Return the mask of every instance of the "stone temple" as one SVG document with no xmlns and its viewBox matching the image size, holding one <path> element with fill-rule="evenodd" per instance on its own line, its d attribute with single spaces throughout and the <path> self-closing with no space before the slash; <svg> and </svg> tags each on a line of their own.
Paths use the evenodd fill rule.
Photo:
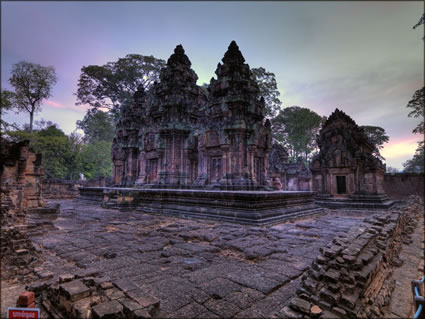
<svg viewBox="0 0 425 319">
<path fill-rule="evenodd" d="M 310 168 L 313 176 L 313 190 L 317 192 L 318 203 L 330 207 L 338 207 L 345 206 L 361 208 L 385 208 L 394 204 L 388 198 L 384 191 L 384 180 L 385 166 L 380 159 L 372 154 L 374 149 L 363 130 L 350 117 L 340 110 L 336 109 L 327 120 L 323 127 L 317 139 L 320 150 L 319 154 L 313 158 Z"/>
<path fill-rule="evenodd" d="M 212 78 L 208 90 L 208 98 L 202 89 L 196 83 L 198 77 L 191 68 L 191 63 L 182 46 L 178 45 L 160 73 L 160 83 L 154 83 L 152 90 L 152 98 L 148 98 L 141 86 L 134 95 L 135 104 L 123 110 L 121 119 L 118 124 L 113 145 L 112 156 L 114 167 L 114 185 L 119 186 L 138 186 L 144 188 L 176 188 L 238 190 L 261 190 L 270 189 L 271 183 L 268 179 L 268 155 L 271 150 L 271 125 L 269 120 L 265 120 L 265 100 L 260 96 L 258 86 L 251 76 L 250 68 L 233 40 L 222 60 L 223 64 L 219 63 L 216 70 L 217 79 Z"/>
<path fill-rule="evenodd" d="M 269 172 L 269 156 L 272 151 L 271 124 L 265 117 L 265 102 L 256 83 L 251 77 L 251 71 L 236 43 L 232 41 L 216 70 L 217 79 L 212 78 L 206 92 L 196 84 L 197 76 L 191 68 L 191 63 L 182 46 L 178 45 L 160 73 L 160 83 L 154 83 L 149 95 L 140 86 L 134 96 L 134 104 L 123 109 L 118 123 L 112 149 L 114 187 L 80 188 L 81 198 L 100 201 L 104 207 L 134 209 L 149 213 L 174 215 L 182 217 L 198 217 L 231 221 L 250 224 L 261 224 L 318 213 L 322 211 L 314 202 L 314 192 L 308 190 L 291 192 L 275 191 L 286 187 L 276 187 L 276 180 L 286 171 Z"/>
</svg>

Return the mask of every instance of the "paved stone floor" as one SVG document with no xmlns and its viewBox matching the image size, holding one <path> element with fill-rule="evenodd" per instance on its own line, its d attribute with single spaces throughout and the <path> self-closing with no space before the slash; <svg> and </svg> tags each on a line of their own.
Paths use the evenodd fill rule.
<svg viewBox="0 0 425 319">
<path fill-rule="evenodd" d="M 336 236 L 346 234 L 350 229 L 362 227 L 364 215 L 349 213 L 329 214 L 296 222 L 259 227 L 199 220 L 180 219 L 171 217 L 103 209 L 96 203 L 74 200 L 53 201 L 61 204 L 61 211 L 50 230 L 32 234 L 32 240 L 48 251 L 47 259 L 39 270 L 39 277 L 56 279 L 62 274 L 96 273 L 96 277 L 111 281 L 125 291 L 129 291 L 135 295 L 148 291 L 160 300 L 160 309 L 171 317 L 269 317 L 277 315 L 295 293 L 303 273 L 309 266 L 318 253 L 320 247 L 324 246 Z"/>
</svg>

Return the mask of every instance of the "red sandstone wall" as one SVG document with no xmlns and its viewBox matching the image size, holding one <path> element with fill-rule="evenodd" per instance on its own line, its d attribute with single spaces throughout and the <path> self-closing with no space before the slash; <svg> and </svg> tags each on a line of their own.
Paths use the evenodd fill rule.
<svg viewBox="0 0 425 319">
<path fill-rule="evenodd" d="M 400 198 L 405 197 L 409 195 L 418 195 L 424 198 L 424 174 L 408 173 L 393 173 L 389 174 L 384 174 L 384 189 L 386 193 L 389 197 Z"/>
</svg>

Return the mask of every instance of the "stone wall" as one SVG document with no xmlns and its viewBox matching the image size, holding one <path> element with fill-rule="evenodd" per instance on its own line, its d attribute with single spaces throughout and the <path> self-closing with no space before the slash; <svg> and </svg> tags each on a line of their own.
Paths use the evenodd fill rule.
<svg viewBox="0 0 425 319">
<path fill-rule="evenodd" d="M 384 174 L 384 189 L 387 195 L 393 198 L 401 198 L 406 197 L 413 194 L 419 196 L 424 197 L 424 173 L 419 174 L 411 173 L 393 173 L 389 174 Z"/>
<path fill-rule="evenodd" d="M 36 265 L 38 255 L 33 245 L 26 235 L 28 228 L 27 215 L 28 211 L 40 208 L 45 204 L 41 195 L 41 187 L 40 178 L 43 173 L 41 166 L 41 156 L 33 152 L 29 147 L 29 141 L 25 141 L 16 143 L 2 139 L 0 139 L 0 175 L 1 185 L 0 190 L 1 202 L 0 215 L 1 219 L 0 248 L 2 259 L 1 266 L 2 280 L 17 279 L 24 282 L 30 280 L 32 272 L 32 268 Z"/>
<path fill-rule="evenodd" d="M 58 179 L 46 179 L 42 181 L 42 191 L 44 199 L 71 199 L 79 197 L 79 187 L 103 187 L 107 186 L 111 184 L 111 180 L 104 177 L 100 177 L 95 179 L 86 181 L 73 181 Z"/>
<path fill-rule="evenodd" d="M 423 205 L 419 197 L 411 196 L 407 205 L 395 207 L 390 211 L 384 211 L 365 218 L 366 228 L 360 228 L 355 232 L 334 238 L 321 252 L 307 272 L 302 276 L 302 288 L 297 291 L 297 297 L 292 298 L 290 305 L 283 310 L 289 318 L 301 318 L 303 314 L 313 316 L 321 313 L 322 317 L 359 318 L 379 318 L 384 316 L 383 309 L 389 302 L 395 283 L 393 276 L 393 267 L 401 266 L 402 262 L 398 257 L 402 242 L 408 245 L 411 241 L 410 234 L 412 234 L 417 223 L 416 221 L 423 212 Z"/>
<path fill-rule="evenodd" d="M 40 179 L 43 174 L 41 166 L 41 154 L 37 154 L 29 148 L 29 141 L 25 141 L 16 143 L 1 139 L 0 142 L 0 174 L 2 202 L 10 200 L 14 207 L 18 209 L 36 208 L 43 206 L 43 198 L 41 194 L 41 186 Z"/>
</svg>

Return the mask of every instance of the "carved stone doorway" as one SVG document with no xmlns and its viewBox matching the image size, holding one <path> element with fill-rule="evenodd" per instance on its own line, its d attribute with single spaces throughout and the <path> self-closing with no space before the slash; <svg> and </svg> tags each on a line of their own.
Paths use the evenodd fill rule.
<svg viewBox="0 0 425 319">
<path fill-rule="evenodd" d="M 336 176 L 337 188 L 337 194 L 346 194 L 346 176 Z"/>
</svg>

